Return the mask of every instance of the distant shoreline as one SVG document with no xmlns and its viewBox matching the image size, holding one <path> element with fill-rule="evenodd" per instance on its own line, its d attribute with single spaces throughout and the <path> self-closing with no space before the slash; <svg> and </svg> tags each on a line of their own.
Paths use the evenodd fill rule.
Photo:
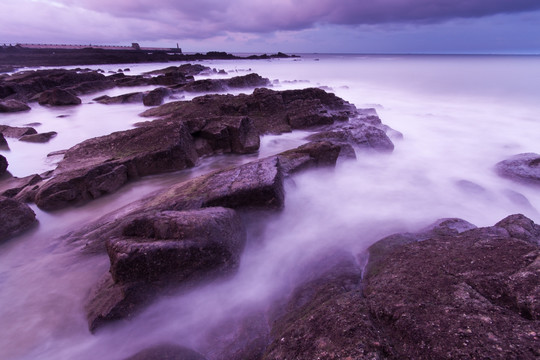
<svg viewBox="0 0 540 360">
<path fill-rule="evenodd" d="M 80 49 L 60 48 L 27 48 L 15 46 L 0 47 L 0 72 L 9 72 L 14 70 L 19 67 L 48 66 L 68 66 L 142 63 L 184 61 L 215 60 L 261 59 L 300 57 L 296 55 L 289 55 L 279 52 L 271 55 L 265 54 L 260 55 L 238 56 L 223 52 L 212 51 L 205 53 L 185 54 L 181 52 L 163 50 L 143 49 L 138 50 L 130 49 L 119 49 L 87 48 Z"/>
</svg>

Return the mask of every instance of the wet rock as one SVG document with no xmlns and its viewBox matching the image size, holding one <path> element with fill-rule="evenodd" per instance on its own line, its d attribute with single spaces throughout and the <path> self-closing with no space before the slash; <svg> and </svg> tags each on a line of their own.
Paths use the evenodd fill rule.
<svg viewBox="0 0 540 360">
<path fill-rule="evenodd" d="M 514 156 L 506 160 L 500 162 L 494 167 L 500 176 L 519 181 L 535 184 L 540 184 L 540 155 L 535 153 L 522 153 Z"/>
<path fill-rule="evenodd" d="M 230 116 L 225 116 L 219 118 L 209 119 L 205 119 L 204 126 L 195 126 L 201 130 L 193 131 L 194 122 L 191 125 L 193 134 L 197 142 L 197 147 L 199 155 L 205 155 L 217 153 L 229 153 L 244 154 L 256 152 L 259 148 L 260 144 L 260 140 L 259 135 L 252 120 L 248 117 Z"/>
<path fill-rule="evenodd" d="M 35 174 L 23 178 L 11 177 L 5 178 L 0 181 L 0 195 L 3 196 L 12 198 L 13 197 L 20 201 L 27 202 L 34 201 L 30 198 L 26 197 L 22 197 L 22 198 L 18 196 L 23 190 L 29 187 L 32 187 L 41 181 L 42 177 L 39 175 Z"/>
<path fill-rule="evenodd" d="M 8 99 L 10 100 L 0 101 L 0 113 L 5 112 L 16 112 L 27 111 L 31 109 L 28 105 L 23 102 L 13 99 Z"/>
<path fill-rule="evenodd" d="M 39 190 L 36 197 L 36 204 L 41 208 L 47 210 L 59 209 L 81 201 L 94 199 L 115 191 L 130 179 L 148 175 L 183 169 L 195 165 L 197 157 L 192 138 L 183 126 L 174 124 L 169 126 L 144 127 L 115 133 L 105 136 L 87 140 L 69 149 L 53 174 L 53 178 L 45 183 Z"/>
<path fill-rule="evenodd" d="M 21 136 L 28 135 L 37 134 L 37 132 L 34 128 L 30 127 L 13 127 L 5 125 L 0 125 L 0 133 L 2 133 L 4 137 L 18 138 L 23 137 Z"/>
<path fill-rule="evenodd" d="M 169 90 L 165 88 L 162 87 L 155 89 L 143 95 L 143 104 L 146 106 L 158 106 L 162 104 L 164 100 L 164 98 L 170 94 L 170 90 Z"/>
<path fill-rule="evenodd" d="M 141 101 L 142 103 L 144 94 L 141 92 L 136 92 L 132 93 L 124 94 L 112 97 L 105 95 L 92 99 L 99 103 L 108 105 L 111 104 L 140 103 Z"/>
<path fill-rule="evenodd" d="M 309 168 L 328 166 L 334 166 L 341 152 L 341 146 L 328 142 L 311 142 L 294 149 L 281 153 L 277 156 L 281 166 L 285 175 L 289 175 Z"/>
<path fill-rule="evenodd" d="M 113 88 L 117 85 L 109 79 L 99 79 L 101 80 L 87 81 L 71 86 L 67 87 L 64 89 L 75 95 L 82 95 L 89 94 L 106 90 Z"/>
<path fill-rule="evenodd" d="M 160 344 L 143 350 L 123 360 L 206 360 L 206 358 L 201 354 L 191 349 L 181 346 L 173 344 Z"/>
<path fill-rule="evenodd" d="M 0 149 L 3 150 L 8 150 L 9 148 L 9 146 L 3 134 L 1 132 L 0 134 Z"/>
<path fill-rule="evenodd" d="M 47 90 L 41 93 L 39 97 L 38 101 L 40 105 L 61 106 L 77 105 L 81 105 L 81 99 L 69 92 L 70 91 L 63 90 L 59 88 L 54 88 L 56 89 Z"/>
<path fill-rule="evenodd" d="M 230 95 L 209 95 L 198 97 L 190 101 L 180 101 L 168 103 L 156 108 L 150 109 L 140 115 L 148 117 L 153 116 L 166 117 L 180 121 L 188 121 L 194 118 L 203 118 L 221 116 L 247 116 L 253 120 L 256 128 L 260 134 L 289 132 L 293 129 L 297 129 L 334 123 L 336 121 L 345 121 L 356 112 L 356 108 L 352 105 L 334 95 L 320 89 L 312 88 L 300 90 L 275 91 L 263 88 L 258 88 L 250 95 L 241 94 L 236 96 Z"/>
<path fill-rule="evenodd" d="M 377 266 L 377 270 L 367 274 L 364 295 L 372 316 L 377 322 L 379 329 L 389 338 L 399 358 L 473 358 L 479 354 L 487 358 L 509 358 L 532 359 L 540 357 L 540 351 L 537 346 L 540 326 L 538 307 L 540 293 L 538 289 L 540 274 L 537 264 L 540 253 L 538 245 L 540 227 L 521 215 L 513 215 L 491 227 L 474 229 L 455 234 L 433 234 L 423 241 L 394 247 Z"/>
<path fill-rule="evenodd" d="M 39 143 L 43 143 L 48 142 L 51 138 L 56 137 L 57 133 L 53 131 L 51 132 L 34 134 L 30 135 L 25 135 L 19 138 L 19 141 L 30 142 Z"/>
<path fill-rule="evenodd" d="M 2 176 L 6 171 L 8 166 L 8 162 L 6 158 L 4 156 L 0 155 L 0 176 Z"/>
<path fill-rule="evenodd" d="M 266 78 L 262 78 L 260 75 L 252 73 L 244 76 L 239 76 L 228 79 L 204 79 L 191 82 L 176 88 L 183 91 L 190 92 L 223 92 L 231 88 L 247 88 L 262 87 L 270 85 L 270 81 Z"/>
<path fill-rule="evenodd" d="M 29 229 L 37 223 L 34 212 L 25 204 L 16 200 L 6 197 L 0 196 L 0 241 L 4 241 Z"/>
<path fill-rule="evenodd" d="M 149 303 L 155 296 L 172 287 L 196 283 L 206 279 L 227 275 L 236 270 L 239 263 L 239 258 L 245 244 L 246 232 L 235 210 L 222 208 L 208 208 L 188 211 L 169 211 L 153 213 L 147 213 L 136 218 L 124 226 L 121 237 L 108 239 L 107 250 L 111 262 L 110 277 L 106 277 L 95 289 L 86 307 L 90 331 L 110 321 L 133 316 L 141 307 Z"/>
</svg>

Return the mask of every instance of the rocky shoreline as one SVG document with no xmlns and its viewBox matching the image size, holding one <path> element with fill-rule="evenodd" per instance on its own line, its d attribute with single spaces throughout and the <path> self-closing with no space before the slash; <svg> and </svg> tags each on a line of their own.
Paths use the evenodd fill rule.
<svg viewBox="0 0 540 360">
<path fill-rule="evenodd" d="M 178 183 L 109 214 L 63 237 L 62 241 L 80 246 L 85 256 L 109 256 L 110 268 L 92 288 L 84 307 L 90 332 L 96 332 L 112 323 L 132 319 L 162 295 L 189 291 L 202 283 L 235 275 L 247 241 L 246 222 L 252 212 L 281 212 L 286 195 L 284 181 L 315 167 L 334 167 L 339 160 L 379 153 L 391 153 L 395 148 L 390 136 L 401 135 L 382 123 L 374 109 L 361 109 L 320 88 L 278 91 L 270 89 L 270 81 L 255 74 L 225 79 L 194 80 L 193 76 L 213 72 L 209 67 L 188 64 L 130 77 L 125 71 L 109 76 L 90 70 L 40 70 L 0 76 L 0 112 L 31 111 L 27 103 L 37 102 L 42 106 L 84 106 L 76 95 L 96 93 L 110 88 L 146 85 L 157 86 L 151 91 L 93 99 L 108 105 L 136 102 L 153 107 L 140 114 L 144 119 L 134 128 L 87 140 L 62 152 L 63 158 L 53 171 L 21 178 L 11 177 L 7 160 L 0 154 L 0 241 L 7 241 L 36 225 L 35 213 L 24 203 L 35 203 L 41 210 L 52 211 L 79 206 L 117 191 L 123 186 L 142 177 L 196 167 L 201 159 L 223 154 L 255 154 L 259 149 L 261 136 L 310 129 L 305 145 L 268 157 L 215 171 Z M 285 296 L 277 300 L 270 309 L 258 310 L 215 331 L 214 337 L 198 345 L 197 352 L 174 344 L 158 344 L 128 359 L 174 358 L 179 359 L 366 359 L 441 358 L 534 359 L 540 357 L 540 226 L 522 215 L 511 215 L 491 227 L 479 228 L 461 219 L 442 219 L 421 232 L 397 234 L 379 240 L 363 253 L 351 253 L 340 248 L 330 249 L 306 264 L 306 276 Z M 495 168 L 500 175 L 536 186 L 540 179 L 538 154 L 523 154 L 497 164 Z M 0 146 L 8 146 L 5 137 L 25 141 L 46 142 L 57 133 L 39 133 L 31 127 L 0 126 Z M 169 101 L 171 96 L 185 92 L 212 92 L 189 101 Z M 218 94 L 233 89 L 250 89 L 250 95 Z"/>
</svg>

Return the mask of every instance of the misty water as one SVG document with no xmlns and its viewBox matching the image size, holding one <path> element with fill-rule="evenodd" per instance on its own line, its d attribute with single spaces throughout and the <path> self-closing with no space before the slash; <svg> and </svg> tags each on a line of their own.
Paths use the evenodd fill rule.
<svg viewBox="0 0 540 360">
<path fill-rule="evenodd" d="M 48 214 L 32 206 L 41 224 L 30 232 L 0 244 L 0 359 L 122 359 L 146 347 L 163 342 L 172 342 L 205 352 L 205 339 L 215 327 L 230 324 L 247 313 L 268 307 L 274 299 L 285 293 L 306 270 L 305 263 L 332 248 L 343 248 L 359 255 L 373 242 L 391 233 L 418 230 L 440 218 L 459 217 L 479 226 L 490 226 L 510 214 L 521 213 L 540 223 L 540 194 L 538 187 L 517 183 L 498 177 L 492 168 L 496 163 L 518 153 L 540 151 L 540 56 L 393 56 L 307 55 L 299 59 L 248 61 L 208 61 L 201 64 L 228 71 L 227 77 L 255 72 L 274 81 L 273 89 L 280 90 L 316 86 L 331 91 L 360 108 L 375 108 L 383 122 L 403 134 L 403 139 L 394 138 L 395 150 L 392 154 L 357 153 L 357 160 L 340 162 L 335 169 L 318 169 L 301 173 L 286 182 L 286 198 L 284 211 L 249 218 L 247 245 L 237 274 L 231 278 L 218 280 L 183 294 L 161 298 L 133 319 L 108 326 L 93 335 L 89 333 L 83 307 L 89 289 L 108 269 L 108 255 L 89 256 L 81 253 L 82 244 L 65 244 L 61 236 L 129 203 L 182 180 L 219 168 L 268 156 L 304 143 L 305 132 L 263 137 L 259 154 L 248 156 L 222 156 L 204 160 L 195 168 L 170 174 L 148 177 L 132 183 L 113 194 L 84 205 Z M 0 116 L 0 123 L 15 126 L 36 123 L 38 132 L 57 131 L 58 135 L 46 144 L 31 144 L 8 139 L 10 151 L 0 151 L 9 161 L 9 172 L 20 177 L 53 169 L 62 156 L 46 156 L 52 152 L 68 148 L 88 138 L 130 128 L 141 119 L 137 114 L 144 110 L 143 104 L 107 105 L 92 103 L 92 98 L 104 94 L 112 95 L 151 88 L 118 88 L 84 97 L 82 107 L 48 108 L 33 104 L 30 112 Z M 130 67 L 132 75 L 173 64 L 89 66 L 107 71 Z"/>
</svg>

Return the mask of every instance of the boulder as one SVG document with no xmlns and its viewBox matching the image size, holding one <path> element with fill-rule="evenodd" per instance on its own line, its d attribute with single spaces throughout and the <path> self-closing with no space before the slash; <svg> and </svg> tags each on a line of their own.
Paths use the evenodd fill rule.
<svg viewBox="0 0 540 360">
<path fill-rule="evenodd" d="M 194 119 L 222 116 L 246 116 L 252 119 L 258 132 L 261 134 L 289 132 L 293 129 L 301 129 L 316 126 L 332 124 L 336 121 L 345 121 L 356 113 L 356 107 L 332 94 L 316 88 L 297 90 L 275 91 L 263 88 L 258 88 L 250 95 L 207 95 L 195 98 L 191 101 L 183 101 L 171 102 L 144 112 L 140 116 L 151 117 L 165 117 L 183 122 L 188 122 Z"/>
<path fill-rule="evenodd" d="M 87 140 L 73 147 L 66 152 L 64 158 L 53 172 L 53 177 L 40 188 L 36 196 L 36 205 L 45 210 L 56 210 L 78 202 L 94 199 L 115 191 L 130 179 L 148 175 L 178 170 L 194 166 L 197 160 L 197 154 L 191 137 L 183 126 L 176 124 L 166 126 L 143 127 L 135 129 L 113 133 L 109 135 Z"/>
<path fill-rule="evenodd" d="M 169 90 L 165 88 L 161 87 L 153 90 L 145 94 L 144 95 L 142 101 L 143 99 L 143 104 L 146 106 L 158 106 L 162 104 L 164 100 L 164 98 L 170 94 L 170 90 Z"/>
<path fill-rule="evenodd" d="M 2 155 L 0 155 L 0 176 L 2 176 L 6 171 L 8 166 L 8 162 L 6 158 Z"/>
<path fill-rule="evenodd" d="M 256 152 L 259 148 L 260 144 L 260 140 L 259 135 L 252 120 L 248 117 L 234 116 L 224 116 L 219 118 L 205 119 L 205 125 L 200 127 L 197 131 L 192 132 L 196 142 L 199 155 L 206 155 L 218 153 L 229 153 L 244 154 Z"/>
<path fill-rule="evenodd" d="M 522 153 L 514 156 L 506 160 L 500 162 L 496 164 L 495 169 L 500 176 L 523 182 L 534 184 L 540 184 L 540 155 L 535 153 Z"/>
<path fill-rule="evenodd" d="M 144 94 L 141 92 L 133 92 L 112 97 L 105 95 L 92 99 L 99 103 L 108 105 L 111 104 L 137 103 L 142 102 Z"/>
<path fill-rule="evenodd" d="M 68 91 L 58 88 L 54 88 L 54 89 L 43 91 L 39 97 L 38 101 L 40 105 L 60 106 L 77 105 L 81 105 L 81 99 L 74 95 Z"/>
<path fill-rule="evenodd" d="M 173 344 L 159 344 L 140 351 L 124 360 L 206 360 L 206 358 L 201 354 L 191 349 L 181 346 Z"/>
<path fill-rule="evenodd" d="M 281 314 L 272 324 L 272 340 L 262 359 L 454 359 L 458 358 L 535 359 L 540 356 L 538 345 L 540 330 L 540 227 L 522 215 L 511 215 L 490 228 L 477 228 L 461 219 L 444 219 L 419 233 L 395 234 L 376 243 L 369 249 L 368 272 L 364 274 L 362 285 L 359 267 L 354 261 L 343 259 L 339 268 L 330 275 L 317 275 L 316 279 L 300 285 L 294 290 Z"/>
<path fill-rule="evenodd" d="M 56 137 L 57 133 L 53 131 L 51 132 L 41 133 L 29 135 L 25 135 L 19 138 L 19 141 L 30 142 L 39 143 L 43 143 L 48 142 L 51 138 Z"/>
<path fill-rule="evenodd" d="M 133 219 L 123 227 L 122 236 L 109 239 L 107 243 L 107 250 L 111 263 L 110 274 L 94 289 L 86 307 L 89 326 L 91 331 L 110 321 L 133 316 L 142 306 L 148 304 L 155 296 L 172 287 L 191 285 L 206 279 L 229 274 L 237 269 L 246 238 L 245 230 L 235 210 L 222 208 L 207 208 L 198 210 L 182 211 L 169 211 L 143 214 Z"/>
<path fill-rule="evenodd" d="M 13 127 L 5 125 L 0 125 L 0 133 L 4 135 L 2 136 L 14 138 L 19 138 L 25 135 L 28 135 L 37 134 L 37 132 L 34 128 L 30 127 Z"/>
<path fill-rule="evenodd" d="M 31 109 L 28 105 L 21 101 L 19 101 L 14 99 L 10 99 L 8 100 L 0 101 L 0 113 L 4 112 L 16 112 L 27 111 Z"/>
<path fill-rule="evenodd" d="M 329 142 L 321 141 L 319 142 L 311 142 L 294 149 L 278 154 L 277 157 L 285 175 L 289 175 L 302 170 L 315 167 L 334 166 L 341 152 L 342 147 Z"/>
<path fill-rule="evenodd" d="M 37 223 L 34 212 L 25 204 L 16 200 L 2 196 L 0 196 L 0 241 L 4 241 L 17 235 L 20 234 L 29 229 Z"/>
</svg>

